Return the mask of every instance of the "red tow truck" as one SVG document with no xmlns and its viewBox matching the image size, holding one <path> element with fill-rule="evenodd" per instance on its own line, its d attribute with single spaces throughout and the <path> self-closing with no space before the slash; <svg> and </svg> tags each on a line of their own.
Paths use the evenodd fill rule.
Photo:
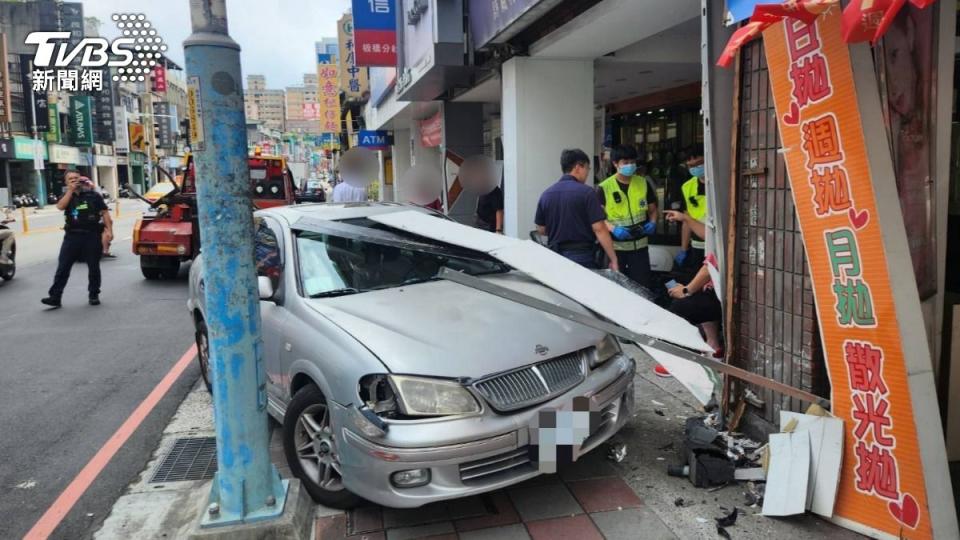
<svg viewBox="0 0 960 540">
<path fill-rule="evenodd" d="M 188 155 L 184 166 L 174 176 L 162 168 L 158 168 L 169 180 L 159 183 L 149 192 L 140 198 L 150 205 L 150 209 L 134 224 L 132 250 L 139 257 L 142 274 L 147 280 L 173 279 L 178 275 L 181 263 L 195 258 L 200 253 L 200 240 L 196 191 L 196 171 L 192 156 Z M 279 156 L 267 156 L 256 154 L 248 159 L 254 210 L 291 204 L 295 201 L 295 184 L 284 158 Z"/>
</svg>

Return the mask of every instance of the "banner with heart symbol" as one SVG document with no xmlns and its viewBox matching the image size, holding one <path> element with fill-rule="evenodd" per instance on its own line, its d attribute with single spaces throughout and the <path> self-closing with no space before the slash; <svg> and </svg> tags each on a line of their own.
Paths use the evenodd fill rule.
<svg viewBox="0 0 960 540">
<path fill-rule="evenodd" d="M 877 201 L 869 164 L 848 47 L 843 39 L 840 10 L 834 9 L 820 14 L 812 25 L 791 17 L 768 27 L 763 36 L 784 155 L 809 266 L 826 361 L 831 382 L 833 414 L 845 422 L 843 466 L 833 518 L 846 524 L 856 524 L 858 529 L 914 539 L 934 537 L 927 502 L 926 481 L 903 348 L 877 209 Z"/>
</svg>

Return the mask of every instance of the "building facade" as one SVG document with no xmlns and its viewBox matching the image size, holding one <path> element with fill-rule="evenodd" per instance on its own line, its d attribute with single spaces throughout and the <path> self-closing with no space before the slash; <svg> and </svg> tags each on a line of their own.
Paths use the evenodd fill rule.
<svg viewBox="0 0 960 540">
<path fill-rule="evenodd" d="M 264 75 L 251 74 L 247 76 L 247 87 L 244 91 L 244 101 L 245 109 L 248 120 L 261 122 L 272 129 L 285 130 L 286 107 L 285 102 L 285 92 L 281 89 L 268 89 Z"/>
<path fill-rule="evenodd" d="M 468 0 L 462 3 L 431 2 L 423 17 L 412 17 L 411 2 L 398 1 L 398 42 L 403 44 L 395 67 L 371 68 L 371 97 L 363 112 L 366 128 L 392 132 L 394 144 L 381 154 L 383 167 L 392 169 L 392 182 L 380 184 L 383 199 L 417 202 L 407 183 L 414 169 L 430 170 L 434 190 L 450 217 L 470 224 L 476 203 L 460 187 L 456 170 L 465 157 L 483 153 L 501 164 L 507 235 L 525 239 L 534 227 L 533 217 L 540 194 L 560 176 L 559 155 L 564 148 L 581 148 L 593 157 L 594 183 L 612 173 L 608 152 L 615 145 L 634 145 L 656 189 L 661 208 L 683 208 L 679 186 L 690 178 L 683 161 L 692 154 L 706 154 L 709 246 L 717 261 L 716 281 L 724 308 L 725 361 L 835 404 L 838 415 L 848 414 L 854 396 L 842 350 L 825 336 L 832 323 L 822 315 L 851 304 L 825 298 L 836 284 L 811 271 L 810 234 L 806 234 L 785 155 L 800 145 L 785 146 L 774 101 L 773 78 L 762 38 L 746 45 L 729 68 L 716 67 L 717 59 L 738 24 L 727 25 L 723 3 L 695 0 L 673 2 L 597 0 L 587 2 L 520 0 L 503 9 L 495 2 Z M 957 522 L 947 509 L 951 498 L 944 457 L 960 469 L 960 282 L 951 276 L 960 252 L 960 177 L 955 78 L 956 1 L 938 1 L 926 9 L 906 7 L 874 49 L 862 43 L 848 47 L 854 80 L 845 89 L 860 110 L 879 223 L 883 231 L 881 247 L 871 258 L 894 276 L 912 276 L 878 288 L 894 298 L 883 308 L 902 339 L 884 350 L 890 353 L 889 378 L 897 377 L 900 426 L 911 425 L 903 440 L 924 448 L 923 459 L 901 458 L 911 477 L 930 475 L 923 491 L 931 510 L 920 538 Z M 727 377 L 720 392 L 723 409 L 739 429 L 761 437 L 778 430 L 782 412 L 806 412 L 809 401 Z M 898 524 L 886 515 L 887 498 L 874 494 L 865 505 L 876 505 L 875 520 L 846 524 L 869 535 L 884 537 Z M 860 497 L 852 486 L 859 442 L 846 432 L 844 501 Z M 661 219 L 650 244 L 673 254 L 680 240 L 677 228 Z M 855 227 L 867 227 L 861 214 L 851 214 Z M 847 429 L 857 425 L 857 416 L 846 416 Z M 895 63 L 908 50 L 908 64 Z"/>
<path fill-rule="evenodd" d="M 321 131 L 318 115 L 319 111 L 317 97 L 317 74 L 305 74 L 303 78 L 303 84 L 285 88 L 285 128 L 286 132 L 308 135 L 319 135 Z"/>
</svg>

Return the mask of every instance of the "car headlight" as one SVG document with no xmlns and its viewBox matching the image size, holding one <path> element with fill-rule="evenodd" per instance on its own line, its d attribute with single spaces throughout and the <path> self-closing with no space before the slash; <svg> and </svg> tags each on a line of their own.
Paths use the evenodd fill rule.
<svg viewBox="0 0 960 540">
<path fill-rule="evenodd" d="M 460 384 L 449 381 L 425 378 L 394 375 L 389 375 L 390 380 L 398 395 L 401 412 L 406 415 L 413 416 L 436 416 L 470 414 L 480 412 L 480 405 L 470 392 Z"/>
<path fill-rule="evenodd" d="M 611 334 L 607 334 L 596 346 L 595 353 L 591 358 L 591 368 L 595 367 L 605 362 L 621 353 L 621 347 L 616 337 Z"/>
</svg>

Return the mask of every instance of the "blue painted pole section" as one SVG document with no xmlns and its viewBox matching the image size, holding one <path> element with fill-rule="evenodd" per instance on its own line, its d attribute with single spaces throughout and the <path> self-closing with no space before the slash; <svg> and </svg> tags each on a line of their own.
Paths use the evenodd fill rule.
<svg viewBox="0 0 960 540">
<path fill-rule="evenodd" d="M 194 142 L 197 188 L 205 290 L 206 322 L 209 334 L 218 464 L 207 511 L 201 523 L 205 527 L 232 525 L 279 516 L 285 503 L 286 486 L 270 461 L 258 289 L 254 261 L 254 236 L 239 47 L 228 35 L 225 0 L 190 0 L 193 34 L 184 43 L 188 82 L 199 88 L 198 99 L 202 112 L 203 140 Z"/>
</svg>

